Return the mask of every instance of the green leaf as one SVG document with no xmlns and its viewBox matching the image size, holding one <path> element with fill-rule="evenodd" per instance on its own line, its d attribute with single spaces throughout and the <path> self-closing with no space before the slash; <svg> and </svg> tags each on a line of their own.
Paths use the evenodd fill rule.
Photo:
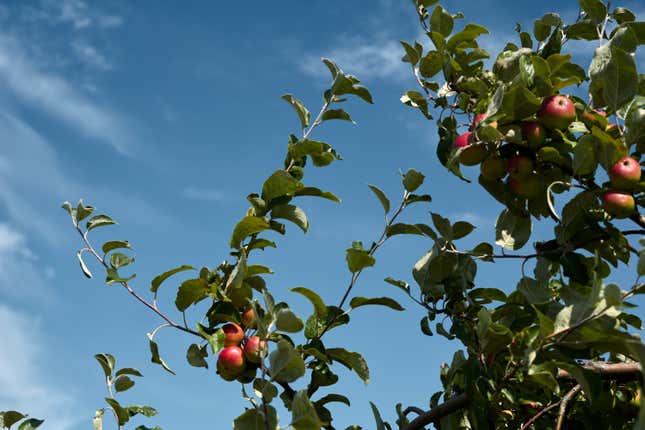
<svg viewBox="0 0 645 430">
<path fill-rule="evenodd" d="M 431 217 L 433 222 L 433 224 L 440 234 L 445 238 L 449 240 L 453 240 L 454 232 L 451 225 L 449 220 L 436 213 L 431 213 Z"/>
<path fill-rule="evenodd" d="M 104 243 L 102 247 L 103 253 L 106 254 L 112 250 L 116 249 L 120 249 L 124 248 L 128 249 L 132 249 L 132 248 L 131 244 L 127 241 L 109 241 L 105 243 Z"/>
<path fill-rule="evenodd" d="M 390 202 L 385 193 L 376 186 L 370 184 L 369 187 L 379 200 L 386 214 L 390 211 Z"/>
<path fill-rule="evenodd" d="M 190 270 L 195 270 L 193 266 L 183 265 L 176 268 L 172 269 L 157 276 L 151 281 L 151 285 L 150 292 L 156 293 L 163 282 L 171 276 L 180 272 Z"/>
<path fill-rule="evenodd" d="M 304 328 L 304 324 L 302 320 L 285 304 L 282 306 L 276 306 L 276 329 L 282 331 L 290 333 L 295 333 L 300 331 Z"/>
<path fill-rule="evenodd" d="M 391 237 L 397 235 L 409 234 L 420 235 L 425 235 L 424 230 L 420 228 L 420 224 L 411 224 L 397 223 L 391 225 L 387 227 L 386 233 L 387 237 Z"/>
<path fill-rule="evenodd" d="M 44 423 L 44 420 L 41 420 L 32 418 L 25 421 L 24 421 L 19 425 L 18 430 L 33 430 L 39 427 L 40 427 L 40 425 Z"/>
<path fill-rule="evenodd" d="M 307 298 L 312 304 L 314 308 L 314 314 L 321 316 L 325 316 L 327 313 L 327 307 L 320 296 L 315 292 L 304 287 L 294 287 L 290 291 L 301 294 Z"/>
<path fill-rule="evenodd" d="M 133 430 L 163 430 L 162 428 L 158 426 L 152 427 L 148 427 L 144 425 L 139 425 Z"/>
<path fill-rule="evenodd" d="M 341 109 L 331 109 L 324 112 L 322 116 L 322 121 L 333 120 L 342 120 L 351 122 L 355 124 L 351 117 L 345 110 Z"/>
<path fill-rule="evenodd" d="M 324 330 L 329 330 L 335 327 L 349 323 L 349 315 L 343 312 L 342 310 L 335 306 L 327 306 L 325 313 L 321 314 L 313 313 L 307 320 L 305 326 L 305 337 L 309 339 L 315 339 L 322 335 Z"/>
<path fill-rule="evenodd" d="M 81 221 L 91 214 L 95 209 L 94 207 L 90 206 L 86 206 L 83 204 L 83 200 L 81 199 L 78 204 L 76 210 L 76 219 L 79 223 Z"/>
<path fill-rule="evenodd" d="M 119 427 L 125 424 L 130 420 L 130 416 L 127 410 L 121 406 L 119 402 L 114 399 L 110 398 L 105 398 L 105 400 L 111 407 L 115 413 L 118 419 Z"/>
<path fill-rule="evenodd" d="M 117 377 L 114 381 L 114 386 L 117 392 L 120 392 L 125 391 L 131 388 L 135 385 L 135 381 L 125 375 L 122 375 Z"/>
<path fill-rule="evenodd" d="M 92 278 L 92 274 L 89 270 L 82 257 L 82 254 L 83 250 L 79 250 L 76 254 L 79 264 L 84 275 L 88 278 Z"/>
<path fill-rule="evenodd" d="M 597 22 L 600 22 L 604 20 L 607 14 L 607 9 L 604 3 L 600 0 L 579 0 L 580 5 L 582 9 L 586 14 L 588 16 L 593 19 Z"/>
<path fill-rule="evenodd" d="M 309 125 L 311 117 L 310 113 L 305 106 L 302 101 L 293 97 L 291 94 L 284 94 L 281 98 L 289 103 L 295 109 L 297 113 L 301 123 L 301 127 L 304 129 Z"/>
<path fill-rule="evenodd" d="M 485 27 L 478 25 L 469 23 L 459 32 L 450 37 L 447 42 L 446 47 L 449 52 L 454 52 L 463 44 L 469 44 L 473 41 L 479 36 L 483 34 L 488 34 L 489 32 Z"/>
<path fill-rule="evenodd" d="M 230 294 L 232 291 L 241 287 L 244 279 L 248 277 L 247 264 L 246 253 L 242 249 L 236 263 L 233 269 L 228 276 L 225 287 L 228 294 Z M 204 288 L 208 288 L 207 286 Z"/>
<path fill-rule="evenodd" d="M 384 279 L 384 281 L 392 285 L 393 285 L 402 290 L 408 294 L 410 293 L 410 287 L 408 283 L 404 281 L 395 279 L 390 277 L 388 277 Z"/>
<path fill-rule="evenodd" d="M 302 183 L 294 178 L 285 170 L 276 170 L 264 183 L 262 189 L 262 199 L 268 202 L 279 197 L 288 196 L 292 196 L 304 187 Z"/>
<path fill-rule="evenodd" d="M 496 227 L 496 244 L 510 250 L 516 250 L 522 248 L 527 242 L 531 236 L 532 225 L 530 217 L 519 216 L 505 208 L 497 218 Z"/>
<path fill-rule="evenodd" d="M 345 396 L 339 394 L 335 394 L 331 393 L 333 394 L 328 394 L 324 396 L 315 402 L 317 406 L 318 405 L 324 405 L 328 403 L 334 402 L 343 403 L 348 406 L 351 406 L 350 400 Z"/>
<path fill-rule="evenodd" d="M 292 205 L 285 204 L 274 207 L 271 212 L 271 217 L 274 219 L 285 219 L 292 222 L 302 229 L 306 233 L 309 227 L 309 223 L 305 213 L 302 209 L 296 206 Z"/>
<path fill-rule="evenodd" d="M 275 430 L 278 428 L 277 421 L 277 415 L 275 409 L 270 405 L 266 407 L 269 416 L 265 419 L 263 408 L 253 409 L 249 409 L 235 419 L 233 423 L 234 427 L 234 430 L 267 430 L 267 421 L 268 423 L 268 430 Z"/>
<path fill-rule="evenodd" d="M 471 233 L 476 227 L 468 222 L 464 221 L 459 221 L 452 225 L 453 237 L 453 241 L 464 237 Z"/>
<path fill-rule="evenodd" d="M 333 360 L 343 365 L 349 369 L 354 371 L 366 384 L 369 383 L 369 369 L 365 360 L 359 353 L 347 351 L 346 349 L 340 348 L 328 348 L 326 351 L 328 356 Z"/>
<path fill-rule="evenodd" d="M 336 202 L 340 204 L 341 200 L 331 192 L 323 191 L 317 188 L 313 187 L 304 187 L 295 192 L 294 196 L 311 196 L 324 198 Z"/>
<path fill-rule="evenodd" d="M 178 310 L 182 312 L 186 310 L 190 305 L 197 303 L 207 297 L 209 296 L 210 290 L 206 281 L 207 280 L 200 278 L 186 280 L 182 283 L 177 292 L 175 303 Z"/>
<path fill-rule="evenodd" d="M 245 216 L 235 227 L 230 242 L 231 248 L 239 248 L 243 240 L 247 237 L 264 231 L 270 228 L 270 224 L 266 219 L 252 216 Z"/>
<path fill-rule="evenodd" d="M 106 215 L 96 215 L 89 219 L 87 223 L 86 222 L 86 227 L 87 231 L 91 231 L 95 228 L 110 225 L 117 224 L 113 219 Z"/>
<path fill-rule="evenodd" d="M 16 411 L 10 410 L 12 411 L 6 411 L 0 412 L 0 428 L 10 428 L 14 424 L 26 417 L 26 415 Z"/>
<path fill-rule="evenodd" d="M 378 409 L 374 403 L 370 402 L 370 405 L 375 419 L 376 425 L 376 430 L 388 430 L 389 426 L 387 427 L 386 428 L 386 424 L 382 419 L 382 418 Z"/>
<path fill-rule="evenodd" d="M 157 415 L 157 410 L 153 407 L 142 405 L 130 405 L 125 407 L 130 417 L 135 416 L 139 414 L 148 417 L 152 417 Z"/>
<path fill-rule="evenodd" d="M 431 31 L 439 33 L 445 37 L 448 37 L 453 30 L 454 22 L 452 15 L 446 11 L 442 6 L 436 6 L 431 16 L 430 21 L 430 27 Z"/>
<path fill-rule="evenodd" d="M 172 371 L 160 356 L 157 343 L 153 341 L 152 336 L 149 332 L 147 335 L 149 339 L 149 343 L 151 354 L 151 362 L 162 366 L 164 370 L 174 375 L 176 375 L 174 371 Z"/>
<path fill-rule="evenodd" d="M 126 375 L 130 375 L 139 377 L 143 377 L 143 376 L 139 370 L 134 368 L 123 368 L 118 370 L 115 374 L 115 376 Z"/>
<path fill-rule="evenodd" d="M 189 364 L 195 367 L 201 367 L 208 368 L 208 364 L 205 358 L 207 358 L 208 354 L 206 345 L 191 344 L 187 351 L 187 360 Z"/>
<path fill-rule="evenodd" d="M 404 309 L 399 303 L 392 299 L 388 297 L 371 298 L 359 297 L 354 297 L 350 302 L 350 308 L 357 308 L 362 306 L 373 305 L 378 305 L 385 306 L 398 311 L 403 311 Z"/>
<path fill-rule="evenodd" d="M 585 176 L 593 174 L 596 170 L 597 162 L 594 147 L 594 138 L 588 135 L 582 137 L 574 148 L 573 151 L 573 163 L 572 165 L 574 173 L 579 176 Z"/>
<path fill-rule="evenodd" d="M 419 66 L 419 72 L 423 78 L 431 78 L 441 71 L 443 67 L 443 57 L 439 52 L 435 51 L 429 51 L 421 60 Z"/>
<path fill-rule="evenodd" d="M 303 376 L 305 372 L 305 365 L 301 356 L 287 340 L 280 340 L 277 345 L 277 348 L 269 356 L 270 369 L 272 380 L 280 382 L 292 382 Z"/>
<path fill-rule="evenodd" d="M 374 265 L 376 261 L 374 257 L 370 255 L 368 251 L 363 249 L 350 248 L 346 250 L 346 259 L 349 271 L 353 273 L 357 272 L 367 267 L 370 267 Z"/>
<path fill-rule="evenodd" d="M 291 406 L 292 420 L 290 425 L 295 430 L 320 430 L 322 426 L 322 422 L 320 420 L 313 405 L 307 395 L 306 389 L 295 392 Z"/>
<path fill-rule="evenodd" d="M 112 254 L 111 253 L 109 263 L 110 261 L 110 266 L 114 268 L 115 269 L 126 266 L 134 262 L 134 259 L 124 254 L 117 252 L 116 252 Z"/>
<path fill-rule="evenodd" d="M 94 356 L 101 366 L 105 374 L 106 378 L 112 375 L 113 370 L 114 371 L 116 360 L 111 354 L 103 353 L 105 354 L 97 354 Z"/>
<path fill-rule="evenodd" d="M 632 11 L 626 8 L 622 7 L 616 7 L 612 13 L 612 17 L 619 23 L 617 24 L 622 24 L 626 22 L 632 22 L 636 20 L 636 17 Z"/>
<path fill-rule="evenodd" d="M 407 192 L 413 192 L 423 184 L 425 177 L 426 176 L 419 172 L 414 169 L 409 169 L 403 176 L 403 185 Z"/>
<path fill-rule="evenodd" d="M 259 378 L 254 380 L 253 384 L 253 388 L 256 395 L 258 397 L 265 400 L 269 404 L 278 394 L 278 390 L 276 386 L 268 381 Z"/>
<path fill-rule="evenodd" d="M 589 89 L 594 101 L 594 104 L 598 106 L 607 105 L 612 110 L 617 110 L 636 95 L 638 88 L 639 77 L 634 57 L 622 49 L 611 44 L 605 44 L 595 50 L 594 56 L 589 67 L 589 73 L 591 80 Z"/>
<path fill-rule="evenodd" d="M 406 42 L 404 41 L 400 41 L 400 42 L 404 49 L 406 53 L 406 57 L 404 57 L 403 61 L 409 63 L 413 65 L 416 65 L 420 59 L 421 53 L 416 50 L 416 49 Z"/>
</svg>

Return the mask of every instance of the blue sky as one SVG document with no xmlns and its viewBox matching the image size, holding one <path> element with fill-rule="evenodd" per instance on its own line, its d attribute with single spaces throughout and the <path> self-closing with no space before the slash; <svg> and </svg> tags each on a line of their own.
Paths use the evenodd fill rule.
<svg viewBox="0 0 645 430">
<path fill-rule="evenodd" d="M 124 402 L 146 402 L 160 410 L 153 422 L 167 429 L 192 428 L 207 422 L 214 428 L 226 428 L 243 407 L 238 385 L 225 383 L 211 370 L 191 368 L 183 359 L 191 338 L 165 330 L 157 336 L 163 356 L 180 376 L 174 377 L 150 363 L 146 335 L 159 321 L 117 287 L 104 287 L 100 275 L 89 282 L 82 277 L 73 254 L 80 246 L 59 203 L 80 198 L 111 214 L 121 225 L 97 233 L 94 240 L 128 238 L 135 246 L 135 288 L 144 293 L 154 275 L 181 264 L 214 266 L 226 257 L 229 234 L 248 206 L 243 196 L 258 191 L 263 180 L 282 162 L 288 134 L 297 130 L 297 118 L 280 96 L 291 91 L 316 112 L 328 77 L 319 57 L 332 57 L 344 70 L 356 74 L 373 91 L 375 106 L 352 102 L 349 109 L 358 125 L 329 124 L 317 131 L 315 138 L 329 141 L 346 159 L 329 168 L 309 171 L 306 182 L 336 192 L 344 203 L 309 201 L 302 204 L 312 223 L 307 236 L 292 227 L 277 249 L 254 255 L 255 262 L 271 266 L 276 273 L 268 280 L 276 295 L 307 316 L 310 304 L 286 289 L 301 285 L 318 291 L 329 304 L 338 301 L 349 279 L 343 253 L 353 240 L 374 241 L 383 226 L 380 207 L 367 188 L 368 182 L 380 186 L 395 200 L 400 191 L 398 170 L 414 167 L 428 175 L 424 189 L 435 197 L 430 210 L 481 226 L 462 246 L 493 239 L 492 223 L 502 208 L 475 185 L 464 184 L 446 172 L 435 159 L 436 130 L 431 123 L 397 101 L 404 90 L 417 88 L 401 58 L 400 40 L 413 40 L 420 32 L 410 1 L 286 1 L 256 4 L 245 2 L 85 2 L 81 0 L 4 1 L 0 5 L 0 331 L 0 410 L 15 408 L 46 419 L 47 430 L 86 429 L 105 394 L 100 371 L 92 356 L 100 352 L 114 353 L 122 366 L 140 367 L 146 378 L 122 397 Z M 406 307 L 406 313 L 379 309 L 354 311 L 351 325 L 332 334 L 330 344 L 362 352 L 372 368 L 372 382 L 367 386 L 350 374 L 338 389 L 352 393 L 352 408 L 334 407 L 338 428 L 354 423 L 372 427 L 368 399 L 377 403 L 386 418 L 393 418 L 396 402 L 424 407 L 438 387 L 439 364 L 450 360 L 457 344 L 422 335 L 417 324 L 424 313 L 382 280 L 387 276 L 411 280 L 410 268 L 431 244 L 417 238 L 394 238 L 377 256 L 377 267 L 362 275 L 356 293 L 367 296 L 393 295 Z M 481 43 L 495 52 L 511 37 L 518 16 L 529 29 L 533 19 L 558 7 L 569 18 L 577 12 L 577 2 L 490 1 L 445 3 L 445 7 L 496 30 Z M 480 286 L 510 288 L 521 273 L 518 265 L 498 263 L 493 267 L 480 266 Z M 159 295 L 163 307 L 172 313 L 174 292 L 170 282 Z M 427 209 L 418 207 L 405 216 L 411 221 L 428 221 Z M 630 282 L 633 270 L 621 268 L 617 280 Z M 537 227 L 535 239 L 549 232 L 549 222 Z M 466 175 L 476 179 L 476 170 L 469 169 Z M 624 3 L 638 11 L 636 1 Z"/>
</svg>

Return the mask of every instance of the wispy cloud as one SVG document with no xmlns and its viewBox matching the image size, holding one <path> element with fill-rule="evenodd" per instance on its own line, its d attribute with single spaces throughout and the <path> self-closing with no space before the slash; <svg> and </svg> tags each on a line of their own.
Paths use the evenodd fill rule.
<svg viewBox="0 0 645 430">
<path fill-rule="evenodd" d="M 193 200 L 220 201 L 224 198 L 224 194 L 220 190 L 203 188 L 189 186 L 184 188 L 181 195 L 185 198 Z"/>
<path fill-rule="evenodd" d="M 320 57 L 330 57 L 347 72 L 354 74 L 363 79 L 369 79 L 378 78 L 383 79 L 407 77 L 408 69 L 401 59 L 403 52 L 401 46 L 397 41 L 389 40 L 384 37 L 376 40 L 362 37 L 356 37 L 348 39 L 343 37 L 340 45 L 320 51 L 318 55 L 307 55 L 299 65 L 302 71 L 312 76 L 321 77 L 329 75 L 327 69 L 321 64 Z"/>
<path fill-rule="evenodd" d="M 32 316 L 0 303 L 0 325 L 3 329 L 2 347 L 0 351 L 0 402 L 2 409 L 13 409 L 26 413 L 35 418 L 46 419 L 44 427 L 51 430 L 69 430 L 80 421 L 80 417 L 72 415 L 71 411 L 75 409 L 76 400 L 62 387 L 57 387 L 41 369 L 47 369 L 49 357 L 43 350 L 43 345 L 47 342 L 43 335 L 43 331 L 38 321 Z"/>
<path fill-rule="evenodd" d="M 13 93 L 20 102 L 28 105 L 32 108 L 41 110 L 66 124 L 87 137 L 109 144 L 120 153 L 131 154 L 132 138 L 132 130 L 126 125 L 126 121 L 110 109 L 100 105 L 95 101 L 76 89 L 70 82 L 63 78 L 39 69 L 24 53 L 21 42 L 11 37 L 0 35 L 0 79 Z"/>
<path fill-rule="evenodd" d="M 93 46 L 85 42 L 78 40 L 72 42 L 72 47 L 77 56 L 81 59 L 82 62 L 100 70 L 109 70 L 113 67 L 111 62 L 100 52 Z"/>
</svg>

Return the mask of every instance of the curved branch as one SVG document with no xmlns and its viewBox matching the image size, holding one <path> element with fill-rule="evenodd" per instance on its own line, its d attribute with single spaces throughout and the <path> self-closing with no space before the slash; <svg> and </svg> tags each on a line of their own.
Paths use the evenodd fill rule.
<svg viewBox="0 0 645 430">
<path fill-rule="evenodd" d="M 441 404 L 429 411 L 419 415 L 419 416 L 409 423 L 405 430 L 421 430 L 427 425 L 435 422 L 446 416 L 451 414 L 466 407 L 471 403 L 471 399 L 467 393 L 463 393 Z"/>
</svg>

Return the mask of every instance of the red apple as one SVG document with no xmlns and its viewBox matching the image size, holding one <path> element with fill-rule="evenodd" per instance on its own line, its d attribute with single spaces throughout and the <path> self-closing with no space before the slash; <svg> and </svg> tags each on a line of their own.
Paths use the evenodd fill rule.
<svg viewBox="0 0 645 430">
<path fill-rule="evenodd" d="M 633 214 L 635 210 L 635 201 L 632 195 L 619 191 L 615 191 L 606 191 L 602 197 L 602 208 L 611 216 L 618 219 L 626 218 Z"/>
<path fill-rule="evenodd" d="M 254 328 L 256 324 L 255 319 L 255 313 L 253 308 L 249 306 L 242 312 L 241 317 L 241 322 L 243 327 L 246 328 Z"/>
<path fill-rule="evenodd" d="M 570 123 L 574 121 L 576 117 L 576 113 L 574 104 L 568 97 L 561 95 L 553 95 L 544 99 L 542 104 L 538 112 L 538 117 L 545 126 L 550 129 L 566 130 Z"/>
<path fill-rule="evenodd" d="M 226 380 L 233 380 L 245 371 L 245 361 L 242 349 L 238 346 L 228 346 L 220 351 L 217 362 L 217 370 L 221 377 Z"/>
<path fill-rule="evenodd" d="M 634 187 L 641 180 L 641 166 L 634 158 L 628 157 L 624 157 L 615 164 L 612 167 L 609 172 L 609 176 L 612 186 L 621 189 L 629 189 Z"/>
<path fill-rule="evenodd" d="M 522 138 L 526 141 L 528 146 L 532 148 L 538 148 L 544 144 L 546 140 L 546 131 L 539 122 L 532 121 L 522 123 Z"/>
<path fill-rule="evenodd" d="M 468 132 L 461 135 L 455 139 L 453 146 L 458 149 L 460 148 L 464 148 L 459 156 L 459 160 L 463 165 L 472 166 L 480 163 L 485 159 L 488 154 L 488 152 L 485 145 L 478 142 L 474 142 L 474 135 L 472 132 Z"/>
<path fill-rule="evenodd" d="M 528 176 L 532 173 L 534 166 L 533 161 L 529 157 L 522 155 L 516 155 L 509 159 L 508 166 L 508 171 L 511 177 L 518 178 L 524 178 Z"/>
<path fill-rule="evenodd" d="M 252 336 L 246 340 L 243 351 L 244 353 L 244 357 L 250 362 L 255 363 L 259 363 L 261 360 L 261 352 L 262 350 L 266 351 L 266 343 L 257 336 Z"/>
<path fill-rule="evenodd" d="M 581 113 L 580 118 L 590 130 L 594 126 L 601 128 L 599 129 L 604 129 L 607 124 L 606 116 L 606 112 L 600 110 L 594 110 L 590 111 L 586 110 Z"/>
<path fill-rule="evenodd" d="M 226 346 L 236 346 L 240 344 L 244 337 L 244 332 L 242 328 L 238 325 L 234 323 L 226 323 L 222 328 L 225 335 L 224 344 Z"/>
<path fill-rule="evenodd" d="M 485 114 L 477 114 L 474 118 L 472 123 L 471 126 L 471 130 L 474 130 L 482 121 L 486 119 L 487 115 Z M 498 124 L 497 121 L 495 121 L 488 124 L 488 125 L 492 127 L 497 128 Z"/>
<path fill-rule="evenodd" d="M 496 155 L 491 155 L 483 161 L 480 167 L 480 172 L 482 177 L 487 180 L 492 181 L 496 181 L 503 178 L 507 173 L 507 161 L 504 159 Z"/>
</svg>

